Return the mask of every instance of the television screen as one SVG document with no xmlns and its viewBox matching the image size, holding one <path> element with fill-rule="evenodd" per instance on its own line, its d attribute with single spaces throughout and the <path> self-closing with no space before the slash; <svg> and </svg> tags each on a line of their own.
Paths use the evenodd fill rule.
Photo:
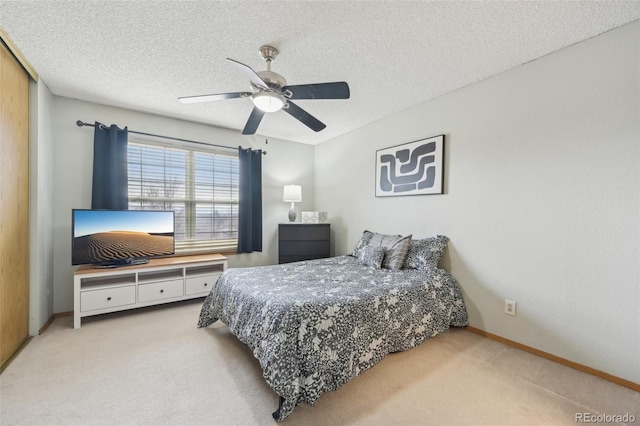
<svg viewBox="0 0 640 426">
<path fill-rule="evenodd" d="M 174 231 L 174 211 L 108 210 L 94 210 L 74 209 L 72 213 L 72 265 L 91 264 L 105 266 L 115 266 L 144 263 L 148 258 L 171 255 L 175 254 Z"/>
</svg>

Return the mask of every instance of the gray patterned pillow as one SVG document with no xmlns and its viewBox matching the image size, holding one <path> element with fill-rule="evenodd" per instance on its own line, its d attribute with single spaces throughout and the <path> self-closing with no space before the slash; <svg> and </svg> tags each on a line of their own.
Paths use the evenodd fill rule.
<svg viewBox="0 0 640 426">
<path fill-rule="evenodd" d="M 404 267 L 406 269 L 414 269 L 423 270 L 433 268 L 437 268 L 440 260 L 446 248 L 449 238 L 445 236 L 439 235 L 438 236 L 417 240 L 412 240 L 409 246 L 408 253 L 405 260 Z"/>
<path fill-rule="evenodd" d="M 385 255 L 385 247 L 376 247 L 368 245 L 363 248 L 358 259 L 361 264 L 379 269 L 381 269 L 383 260 Z"/>
<path fill-rule="evenodd" d="M 363 250 L 369 243 L 374 234 L 374 233 L 371 232 L 367 230 L 365 230 L 362 235 L 356 246 L 350 255 L 359 258 Z"/>
<path fill-rule="evenodd" d="M 384 259 L 382 264 L 383 268 L 394 270 L 400 270 L 405 262 L 412 236 L 410 235 L 404 237 L 397 235 L 386 235 L 375 233 L 369 242 L 369 246 L 380 247 L 384 247 L 386 250 Z"/>
</svg>

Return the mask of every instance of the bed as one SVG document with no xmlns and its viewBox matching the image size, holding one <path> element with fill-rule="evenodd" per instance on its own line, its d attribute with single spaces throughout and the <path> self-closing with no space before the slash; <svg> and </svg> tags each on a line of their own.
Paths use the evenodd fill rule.
<svg viewBox="0 0 640 426">
<path fill-rule="evenodd" d="M 382 360 L 387 354 L 412 348 L 453 326 L 467 326 L 468 319 L 460 287 L 452 275 L 445 270 L 436 268 L 391 270 L 364 265 L 361 257 L 340 256 L 329 258 L 269 266 L 229 269 L 221 276 L 202 306 L 198 326 L 206 327 L 220 320 L 244 343 L 249 346 L 260 363 L 266 383 L 280 396 L 279 408 L 272 414 L 276 421 L 284 420 L 301 401 L 313 405 L 322 393 L 335 390 Z"/>
</svg>

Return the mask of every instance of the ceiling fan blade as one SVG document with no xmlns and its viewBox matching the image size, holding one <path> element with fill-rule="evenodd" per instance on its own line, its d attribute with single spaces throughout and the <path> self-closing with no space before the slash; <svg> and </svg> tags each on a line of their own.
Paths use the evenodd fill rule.
<svg viewBox="0 0 640 426">
<path fill-rule="evenodd" d="M 264 115 L 264 111 L 261 110 L 256 107 L 254 107 L 248 120 L 242 132 L 243 135 L 248 135 L 255 134 L 256 131 Z"/>
<path fill-rule="evenodd" d="M 231 62 L 235 67 L 246 75 L 254 85 L 268 90 L 268 86 L 251 67 L 229 58 L 226 59 Z"/>
<path fill-rule="evenodd" d="M 289 101 L 283 110 L 316 132 L 323 130 L 327 126 L 318 120 L 310 114 L 292 102 Z"/>
<path fill-rule="evenodd" d="M 183 97 L 178 98 L 178 102 L 185 104 L 215 101 L 230 99 L 241 98 L 251 96 L 252 92 L 238 92 L 234 93 L 227 93 L 217 94 L 203 95 Z"/>
<path fill-rule="evenodd" d="M 350 90 L 348 84 L 345 82 L 333 82 L 329 83 L 308 84 L 300 85 L 283 86 L 283 90 L 289 90 L 292 94 L 288 99 L 348 99 L 350 96 Z"/>
</svg>

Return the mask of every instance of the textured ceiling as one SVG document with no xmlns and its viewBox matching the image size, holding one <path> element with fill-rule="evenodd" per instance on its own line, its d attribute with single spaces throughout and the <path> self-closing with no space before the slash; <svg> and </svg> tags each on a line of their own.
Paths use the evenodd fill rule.
<svg viewBox="0 0 640 426">
<path fill-rule="evenodd" d="M 59 1 L 48 0 L 22 1 L 0 0 L 0 24 L 55 95 L 164 115 L 241 131 L 253 107 L 249 98 L 185 105 L 176 102 L 179 96 L 246 91 L 249 82 L 226 61 L 227 56 L 248 65 L 257 71 L 267 69 L 257 49 L 267 43 L 281 50 L 271 69 L 283 75 L 291 85 L 346 80 L 352 89 L 350 100 L 305 100 L 296 103 L 327 125 L 326 129 L 316 134 L 283 111 L 265 115 L 257 134 L 315 145 L 387 116 L 540 57 L 640 18 L 640 3 L 636 1 L 489 2 L 369 1 Z"/>
</svg>

